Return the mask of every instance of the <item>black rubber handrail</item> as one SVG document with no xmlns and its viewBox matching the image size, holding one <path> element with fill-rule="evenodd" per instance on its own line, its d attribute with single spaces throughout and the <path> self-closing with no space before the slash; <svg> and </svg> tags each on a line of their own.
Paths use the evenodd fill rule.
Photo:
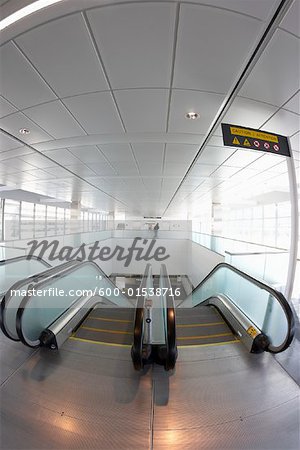
<svg viewBox="0 0 300 450">
<path fill-rule="evenodd" d="M 19 341 L 19 339 L 12 336 L 7 329 L 5 322 L 5 314 L 6 310 L 9 306 L 12 296 L 12 292 L 21 290 L 26 288 L 31 283 L 36 283 L 43 279 L 47 279 L 57 272 L 65 269 L 70 266 L 74 266 L 75 261 L 70 261 L 58 266 L 52 267 L 49 265 L 50 268 L 40 273 L 31 275 L 18 281 L 11 286 L 4 295 L 1 301 L 0 306 L 0 327 L 5 336 L 14 341 Z"/>
<path fill-rule="evenodd" d="M 163 287 L 168 289 L 166 296 L 166 312 L 165 310 L 166 318 L 166 327 L 165 331 L 166 337 L 166 345 L 167 351 L 166 355 L 165 368 L 166 370 L 170 370 L 174 369 L 176 362 L 178 353 L 177 349 L 176 334 L 176 325 L 175 306 L 174 297 L 172 293 L 172 289 L 170 281 L 165 264 L 161 264 L 161 269 L 160 276 L 163 280 Z"/>
<path fill-rule="evenodd" d="M 218 270 L 222 268 L 226 268 L 236 273 L 253 284 L 266 291 L 270 294 L 277 300 L 281 307 L 286 317 L 288 327 L 286 337 L 282 344 L 279 346 L 274 346 L 270 344 L 267 350 L 272 353 L 278 353 L 283 351 L 288 348 L 293 339 L 295 331 L 295 321 L 292 309 L 288 302 L 282 293 L 262 282 L 244 272 L 229 264 L 224 262 L 221 262 L 215 266 L 209 274 L 195 287 L 190 295 L 193 295 L 201 286 L 205 284 L 208 279 Z M 185 300 L 179 304 L 181 305 Z"/>
<path fill-rule="evenodd" d="M 5 265 L 17 262 L 24 259 L 29 261 L 33 259 L 38 261 L 45 265 L 47 267 L 51 267 L 51 265 L 46 261 L 40 257 L 33 255 L 30 256 L 30 257 L 27 255 L 22 255 L 8 259 L 0 260 L 0 266 L 3 265 Z"/>
<path fill-rule="evenodd" d="M 77 264 L 67 268 L 49 277 L 45 280 L 43 280 L 35 285 L 34 287 L 37 291 L 41 289 L 50 282 L 60 278 L 64 278 L 75 270 L 84 265 L 90 265 L 97 268 L 97 269 L 110 283 L 116 289 L 116 285 L 111 281 L 100 267 L 93 261 L 88 261 L 76 260 Z M 19 338 L 22 343 L 32 348 L 36 348 L 40 345 L 31 345 L 29 341 L 27 340 L 22 327 L 22 320 L 24 312 L 32 296 L 26 295 L 22 300 L 17 312 L 16 317 L 16 330 Z M 125 298 L 129 301 L 126 296 L 122 294 Z M 65 311 L 68 309 L 66 307 Z"/>
<path fill-rule="evenodd" d="M 140 295 L 138 299 L 136 307 L 134 325 L 133 338 L 133 342 L 131 350 L 131 356 L 134 366 L 135 370 L 141 370 L 143 367 L 143 347 L 144 325 L 144 312 L 145 302 L 146 296 Z M 147 282 L 148 277 L 151 265 L 147 263 L 144 273 L 139 289 L 139 292 L 142 293 L 144 288 L 146 288 Z"/>
</svg>

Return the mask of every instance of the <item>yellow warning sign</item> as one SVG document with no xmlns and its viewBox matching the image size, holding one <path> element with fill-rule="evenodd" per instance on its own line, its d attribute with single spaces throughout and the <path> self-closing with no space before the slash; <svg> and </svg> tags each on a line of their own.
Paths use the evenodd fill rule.
<svg viewBox="0 0 300 450">
<path fill-rule="evenodd" d="M 251 326 L 247 329 L 247 333 L 254 339 L 259 333 L 253 326 Z"/>
<path fill-rule="evenodd" d="M 265 140 L 266 141 L 278 143 L 278 136 L 274 135 L 268 133 L 242 128 L 230 126 L 230 131 L 232 135 L 235 135 L 257 139 Z"/>
<path fill-rule="evenodd" d="M 240 143 L 237 137 L 234 137 L 233 142 L 233 144 L 240 145 Z"/>
<path fill-rule="evenodd" d="M 245 139 L 243 145 L 246 146 L 250 147 L 251 145 L 248 139 Z"/>
</svg>

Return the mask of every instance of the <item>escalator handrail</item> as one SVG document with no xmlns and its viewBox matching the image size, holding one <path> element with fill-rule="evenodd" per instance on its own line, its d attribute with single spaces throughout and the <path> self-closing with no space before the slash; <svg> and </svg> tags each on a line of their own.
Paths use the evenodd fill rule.
<svg viewBox="0 0 300 450">
<path fill-rule="evenodd" d="M 46 279 L 39 282 L 34 286 L 35 290 L 40 290 L 46 285 L 51 282 L 65 277 L 80 267 L 89 265 L 98 268 L 96 269 L 104 276 L 115 289 L 116 285 L 111 281 L 100 267 L 93 261 L 89 261 L 75 260 L 76 264 L 74 264 L 59 272 L 54 274 Z M 32 296 L 26 295 L 22 300 L 18 309 L 16 317 L 16 330 L 19 338 L 22 343 L 30 347 L 36 348 L 36 346 L 33 347 L 27 340 L 22 327 L 22 320 L 24 312 Z M 120 291 L 120 295 L 124 297 L 129 302 L 126 296 Z M 69 309 L 72 305 L 75 302 L 73 301 L 65 311 Z M 75 261 L 69 261 L 74 262 Z"/>
<path fill-rule="evenodd" d="M 41 279 L 49 278 L 55 273 L 60 270 L 60 271 L 69 266 L 74 265 L 74 261 L 71 261 L 55 267 L 51 267 L 50 264 L 48 269 L 42 272 L 35 274 L 31 275 L 16 282 L 5 292 L 1 300 L 0 307 L 0 327 L 5 336 L 14 341 L 19 341 L 19 339 L 16 339 L 10 335 L 6 327 L 5 320 L 5 312 L 8 307 L 12 297 L 12 292 L 22 290 L 22 287 L 27 286 L 31 283 L 37 282 Z"/>
<path fill-rule="evenodd" d="M 271 345 L 269 346 L 268 351 L 272 353 L 278 353 L 283 351 L 288 348 L 293 339 L 295 331 L 295 321 L 293 312 L 289 304 L 284 295 L 280 292 L 259 280 L 229 264 L 224 262 L 221 262 L 214 267 L 211 271 L 193 290 L 191 294 L 192 295 L 218 270 L 223 267 L 228 269 L 236 273 L 253 284 L 266 291 L 270 294 L 277 300 L 281 307 L 286 317 L 287 323 L 287 334 L 285 339 L 281 345 L 276 347 Z"/>
<path fill-rule="evenodd" d="M 166 330 L 165 328 L 167 353 L 165 366 L 166 370 L 170 370 L 174 369 L 176 363 L 177 355 L 176 328 L 175 304 L 170 281 L 165 264 L 162 264 L 161 267 L 160 276 L 163 281 L 163 287 L 168 288 L 166 295 Z"/>
<path fill-rule="evenodd" d="M 138 299 L 136 306 L 135 317 L 134 321 L 133 342 L 131 350 L 131 355 L 135 369 L 138 370 L 142 369 L 143 365 L 142 357 L 143 347 L 144 325 L 144 311 L 146 296 L 140 295 Z M 148 263 L 146 266 L 142 280 L 139 289 L 139 293 L 143 292 L 142 289 L 146 288 L 149 272 L 152 266 Z"/>
<path fill-rule="evenodd" d="M 22 260 L 25 259 L 29 261 L 33 259 L 38 261 L 45 265 L 47 267 L 51 267 L 51 265 L 46 261 L 40 257 L 35 255 L 31 255 L 30 257 L 27 255 L 21 255 L 19 256 L 2 260 L 0 260 L 0 266 L 2 265 L 6 265 L 8 264 L 17 262 Z"/>
</svg>

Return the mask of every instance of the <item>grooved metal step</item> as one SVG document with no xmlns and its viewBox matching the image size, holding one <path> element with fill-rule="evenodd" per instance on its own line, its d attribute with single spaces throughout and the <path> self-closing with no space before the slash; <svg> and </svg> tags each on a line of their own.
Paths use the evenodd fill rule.
<svg viewBox="0 0 300 450">
<path fill-rule="evenodd" d="M 215 308 L 207 306 L 197 306 L 199 307 L 185 309 L 181 308 L 176 310 L 177 345 L 180 347 L 210 345 L 220 345 L 231 342 L 238 342 L 238 341 L 222 317 Z"/>
<path fill-rule="evenodd" d="M 74 339 L 83 341 L 107 344 L 128 346 L 132 345 L 133 335 L 134 308 L 120 308 L 111 307 L 107 308 L 98 308 L 93 310 L 70 339 Z"/>
</svg>

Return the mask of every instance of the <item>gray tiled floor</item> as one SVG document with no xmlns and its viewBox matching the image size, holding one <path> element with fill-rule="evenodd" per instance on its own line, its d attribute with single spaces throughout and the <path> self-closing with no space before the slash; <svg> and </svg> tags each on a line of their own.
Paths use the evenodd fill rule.
<svg viewBox="0 0 300 450">
<path fill-rule="evenodd" d="M 214 347 L 180 349 L 175 372 L 167 373 L 159 366 L 150 367 L 140 374 L 133 370 L 128 348 L 103 346 L 68 340 L 60 352 L 38 351 L 28 359 L 30 352 L 18 344 L 12 344 L 20 353 L 17 359 L 11 358 L 9 346 L 2 346 L 2 361 L 9 361 L 12 372 L 1 389 L 1 425 L 3 449 L 60 449 L 135 450 L 173 448 L 177 450 L 198 449 L 222 450 L 227 449 L 297 449 L 299 442 L 299 388 L 270 354 L 250 355 L 240 343 Z"/>
</svg>

